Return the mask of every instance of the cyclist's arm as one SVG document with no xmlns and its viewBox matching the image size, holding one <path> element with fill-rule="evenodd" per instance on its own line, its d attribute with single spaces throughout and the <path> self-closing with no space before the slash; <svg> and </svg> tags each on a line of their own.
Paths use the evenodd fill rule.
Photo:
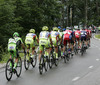
<svg viewBox="0 0 100 85">
<path fill-rule="evenodd" d="M 51 34 L 49 34 L 50 43 L 52 46 L 52 41 Z"/>
<path fill-rule="evenodd" d="M 25 47 L 23 42 L 21 38 L 20 38 L 22 49 L 23 47 L 24 53 L 25 51 Z"/>
</svg>

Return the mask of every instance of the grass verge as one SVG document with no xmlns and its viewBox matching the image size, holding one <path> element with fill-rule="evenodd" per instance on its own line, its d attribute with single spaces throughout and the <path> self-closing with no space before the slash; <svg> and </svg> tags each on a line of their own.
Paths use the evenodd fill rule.
<svg viewBox="0 0 100 85">
<path fill-rule="evenodd" d="M 98 34 L 94 36 L 97 38 L 100 39 L 100 34 Z"/>
</svg>

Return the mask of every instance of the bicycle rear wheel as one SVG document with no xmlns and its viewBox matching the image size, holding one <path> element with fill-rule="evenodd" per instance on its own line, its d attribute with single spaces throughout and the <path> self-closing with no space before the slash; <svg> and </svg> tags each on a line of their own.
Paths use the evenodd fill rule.
<svg viewBox="0 0 100 85">
<path fill-rule="evenodd" d="M 44 63 L 45 65 L 44 66 L 46 72 L 48 69 L 49 64 L 48 61 L 48 57 L 47 55 L 45 59 L 44 57 Z"/>
<path fill-rule="evenodd" d="M 54 54 L 50 53 L 49 60 L 48 59 L 49 65 L 50 70 L 51 69 L 53 65 L 53 55 Z"/>
<path fill-rule="evenodd" d="M 29 67 L 29 61 L 26 57 L 26 54 L 24 57 L 24 66 L 27 71 Z M 27 56 L 29 57 L 28 53 Z"/>
<path fill-rule="evenodd" d="M 65 51 L 64 59 L 64 63 L 67 63 L 67 52 Z"/>
<path fill-rule="evenodd" d="M 33 59 L 31 63 L 33 68 L 36 66 L 37 60 L 37 53 L 35 51 L 35 56 L 31 59 Z"/>
<path fill-rule="evenodd" d="M 44 62 L 42 55 L 41 57 L 39 67 L 39 71 L 41 76 L 43 72 Z"/>
<path fill-rule="evenodd" d="M 22 61 L 20 56 L 18 59 L 18 61 L 16 70 L 16 74 L 18 78 L 21 74 L 22 68 Z"/>
<path fill-rule="evenodd" d="M 6 78 L 9 82 L 10 81 L 12 77 L 13 73 L 12 70 L 13 72 L 13 63 L 11 59 L 9 59 L 6 64 L 5 72 Z M 11 63 L 11 67 L 10 65 Z"/>
</svg>

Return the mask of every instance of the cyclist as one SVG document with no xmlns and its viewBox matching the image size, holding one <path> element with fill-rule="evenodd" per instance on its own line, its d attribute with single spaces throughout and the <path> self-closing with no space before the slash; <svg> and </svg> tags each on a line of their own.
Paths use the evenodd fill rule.
<svg viewBox="0 0 100 85">
<path fill-rule="evenodd" d="M 72 31 L 72 35 L 71 44 L 72 56 L 74 54 L 74 50 L 75 38 L 75 32 L 71 26 L 70 28 L 68 29 Z"/>
<path fill-rule="evenodd" d="M 86 47 L 86 49 L 89 42 L 89 32 L 88 28 L 85 28 L 86 34 L 87 32 L 86 43 L 87 41 Z"/>
<path fill-rule="evenodd" d="M 63 33 L 60 26 L 58 26 L 58 29 L 60 30 L 58 30 L 60 37 L 61 42 L 58 44 L 61 44 L 61 56 L 63 56 Z M 65 29 L 64 27 L 63 29 Z"/>
<path fill-rule="evenodd" d="M 49 56 L 51 50 L 51 46 L 52 42 L 50 32 L 48 30 L 50 29 L 46 26 L 44 26 L 43 25 L 42 30 L 39 35 L 39 68 L 41 68 L 41 66 L 40 59 L 42 54 L 43 48 L 42 44 L 43 45 L 44 45 L 47 50 L 47 53 L 45 53 L 45 56 Z"/>
<path fill-rule="evenodd" d="M 64 31 L 64 37 L 63 38 L 64 40 L 63 45 L 64 43 L 63 52 L 63 57 L 65 53 L 65 51 L 66 45 L 69 44 L 69 48 L 68 51 L 70 54 L 71 50 L 71 43 L 73 43 L 72 39 L 73 33 L 71 30 L 71 27 L 70 29 L 69 27 L 70 30 L 66 29 L 68 30 Z"/>
<path fill-rule="evenodd" d="M 19 55 L 18 50 L 22 47 L 24 51 L 24 53 L 26 53 L 25 50 L 25 48 L 22 40 L 19 36 L 18 32 L 16 32 L 13 34 L 13 38 L 10 38 L 8 42 L 8 50 L 10 53 L 10 60 L 11 58 L 12 51 L 14 54 L 14 57 L 16 57 L 14 65 L 14 69 L 16 69 Z M 10 66 L 12 66 L 11 64 Z M 11 49 L 11 47 L 12 47 L 12 48 Z M 12 50 L 12 49 L 13 49 L 14 50 Z"/>
<path fill-rule="evenodd" d="M 80 39 L 81 35 L 80 28 L 77 28 L 75 32 L 75 38 L 77 42 L 78 40 L 78 48 L 80 48 Z"/>
<path fill-rule="evenodd" d="M 35 57 L 34 56 L 35 48 L 36 42 L 36 40 L 38 44 L 39 42 L 39 41 L 35 33 L 35 29 L 30 29 L 28 34 L 26 36 L 25 43 L 27 48 L 27 52 L 29 52 L 30 47 L 32 49 L 32 53 L 31 58 Z M 27 57 L 29 61 L 29 57 L 27 55 Z"/>
<path fill-rule="evenodd" d="M 81 31 L 81 48 L 82 46 L 82 42 L 85 41 L 85 45 L 87 46 L 87 40 L 86 42 L 87 38 L 87 31 L 86 33 L 84 26 L 83 29 Z"/>
<path fill-rule="evenodd" d="M 53 44 L 55 48 L 56 55 L 56 59 L 58 59 L 58 46 L 57 46 L 59 42 L 61 37 L 60 36 L 59 31 L 58 33 L 58 28 L 57 27 L 53 27 L 53 31 L 51 31 L 51 36 Z M 61 43 L 61 42 L 60 41 L 60 43 Z"/>
</svg>

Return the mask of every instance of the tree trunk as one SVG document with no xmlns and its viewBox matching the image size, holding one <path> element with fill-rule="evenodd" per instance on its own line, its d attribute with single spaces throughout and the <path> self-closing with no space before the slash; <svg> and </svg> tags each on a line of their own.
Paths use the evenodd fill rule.
<svg viewBox="0 0 100 85">
<path fill-rule="evenodd" d="M 85 0 L 85 25 L 87 28 L 87 17 L 88 19 L 87 14 L 88 10 L 87 9 L 88 5 L 87 4 L 87 0 Z"/>
</svg>

